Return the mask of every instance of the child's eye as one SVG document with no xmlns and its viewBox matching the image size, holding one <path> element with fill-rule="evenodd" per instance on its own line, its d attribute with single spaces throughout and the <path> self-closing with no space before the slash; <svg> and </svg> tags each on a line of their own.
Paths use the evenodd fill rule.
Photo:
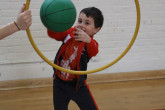
<svg viewBox="0 0 165 110">
<path fill-rule="evenodd" d="M 87 25 L 91 24 L 89 22 L 85 22 L 86 26 Z"/>
<path fill-rule="evenodd" d="M 78 20 L 78 23 L 82 23 L 82 20 Z"/>
</svg>

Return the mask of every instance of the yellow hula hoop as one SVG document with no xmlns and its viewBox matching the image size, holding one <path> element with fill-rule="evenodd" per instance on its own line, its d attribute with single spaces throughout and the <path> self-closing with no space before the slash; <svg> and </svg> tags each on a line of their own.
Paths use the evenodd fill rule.
<svg viewBox="0 0 165 110">
<path fill-rule="evenodd" d="M 113 61 L 106 65 L 92 70 L 86 71 L 77 71 L 65 69 L 53 63 L 46 58 L 37 47 L 34 41 L 33 40 L 29 27 L 26 31 L 29 39 L 31 43 L 31 44 L 40 57 L 46 62 L 50 65 L 58 70 L 63 71 L 67 73 L 76 74 L 82 75 L 85 74 L 89 74 L 101 71 L 111 66 L 117 62 L 129 51 L 133 44 L 137 36 L 139 30 L 140 24 L 140 8 L 138 0 L 135 0 L 136 9 L 137 13 L 137 18 L 135 31 L 133 36 L 132 39 L 129 44 L 123 52 Z M 27 0 L 26 3 L 25 10 L 28 10 L 29 9 L 30 1 L 31 0 Z"/>
</svg>

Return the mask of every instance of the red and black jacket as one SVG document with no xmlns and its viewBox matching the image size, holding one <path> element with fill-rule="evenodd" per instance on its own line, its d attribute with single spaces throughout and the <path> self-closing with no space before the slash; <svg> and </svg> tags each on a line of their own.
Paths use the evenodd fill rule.
<svg viewBox="0 0 165 110">
<path fill-rule="evenodd" d="M 81 71 L 86 71 L 87 69 L 87 65 L 91 57 L 96 56 L 98 52 L 98 44 L 93 38 L 92 36 L 91 38 L 91 42 L 89 43 L 81 42 L 81 46 L 80 44 L 79 49 L 77 53 L 77 68 L 74 70 Z M 75 39 L 73 38 L 74 34 L 73 31 L 75 31 L 75 28 L 70 28 L 70 29 L 64 32 L 56 33 L 58 32 L 53 32 L 49 30 L 47 30 L 48 35 L 52 38 L 58 41 L 62 41 L 63 42 L 56 55 L 54 62 L 55 64 L 59 65 L 59 64 L 62 59 L 62 55 L 65 50 L 66 46 L 70 43 L 68 42 L 71 42 Z M 77 86 L 78 88 L 84 85 L 86 82 L 87 75 L 77 75 L 78 83 L 77 81 Z M 56 75 L 57 70 L 54 68 L 53 67 L 54 71 L 54 75 Z"/>
</svg>

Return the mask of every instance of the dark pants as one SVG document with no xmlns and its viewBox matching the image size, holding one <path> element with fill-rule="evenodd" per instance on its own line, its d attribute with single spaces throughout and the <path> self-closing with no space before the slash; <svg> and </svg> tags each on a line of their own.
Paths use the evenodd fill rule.
<svg viewBox="0 0 165 110">
<path fill-rule="evenodd" d="M 53 93 L 54 109 L 57 110 L 68 110 L 68 105 L 70 101 L 71 100 L 72 100 L 77 103 L 78 107 L 79 105 L 80 110 L 98 110 L 98 108 L 90 92 L 90 90 L 89 90 L 87 85 L 85 85 L 82 87 L 76 90 L 76 83 L 78 82 L 70 81 L 64 81 L 59 78 L 56 76 L 54 80 L 53 87 Z"/>
</svg>

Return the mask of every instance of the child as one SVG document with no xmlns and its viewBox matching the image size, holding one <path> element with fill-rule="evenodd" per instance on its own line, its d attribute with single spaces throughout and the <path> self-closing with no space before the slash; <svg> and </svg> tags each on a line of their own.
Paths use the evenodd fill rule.
<svg viewBox="0 0 165 110">
<path fill-rule="evenodd" d="M 93 39 L 93 35 L 97 33 L 101 28 L 103 24 L 104 19 L 101 11 L 98 9 L 94 7 L 90 7 L 84 9 L 80 12 L 76 26 L 64 32 L 59 33 L 53 32 L 49 30 L 47 32 L 50 37 L 63 42 L 59 50 L 56 55 L 54 63 L 64 68 L 73 70 L 82 71 L 86 71 L 87 69 L 87 64 L 92 57 L 97 55 L 98 51 L 98 43 Z M 87 75 L 76 75 L 67 73 L 57 70 L 54 67 L 54 78 L 53 89 L 54 109 L 57 110 L 68 110 L 68 105 L 70 101 L 71 100 L 75 101 L 81 110 L 98 110 L 97 106 L 86 82 Z"/>
</svg>

